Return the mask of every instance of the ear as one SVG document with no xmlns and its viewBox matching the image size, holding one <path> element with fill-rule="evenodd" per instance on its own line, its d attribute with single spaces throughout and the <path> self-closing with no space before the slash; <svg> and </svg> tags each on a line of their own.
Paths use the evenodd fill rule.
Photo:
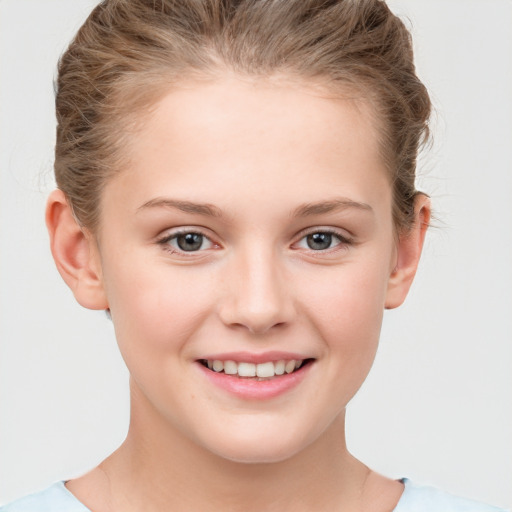
<svg viewBox="0 0 512 512">
<path fill-rule="evenodd" d="M 430 201 L 428 197 L 423 194 L 418 194 L 415 200 L 414 211 L 414 223 L 411 229 L 399 236 L 397 248 L 397 263 L 391 274 L 389 279 L 385 305 L 386 309 L 392 309 L 401 305 L 405 299 L 412 283 L 418 266 L 422 250 L 427 229 L 429 225 L 431 212 Z"/>
<path fill-rule="evenodd" d="M 83 306 L 90 309 L 109 309 L 103 283 L 101 269 L 101 262 L 96 242 L 92 234 L 77 223 L 67 200 L 63 192 L 57 189 L 51 193 L 48 199 L 46 211 L 46 223 L 50 237 L 51 251 L 58 270 L 60 274 L 73 293 L 77 301 Z"/>
</svg>

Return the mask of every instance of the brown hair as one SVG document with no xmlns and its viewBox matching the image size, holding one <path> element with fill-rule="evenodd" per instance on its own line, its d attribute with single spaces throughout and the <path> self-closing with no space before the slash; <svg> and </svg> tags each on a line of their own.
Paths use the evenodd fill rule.
<svg viewBox="0 0 512 512">
<path fill-rule="evenodd" d="M 307 81 L 323 83 L 332 90 L 353 90 L 370 102 L 380 122 L 382 152 L 391 175 L 394 197 L 393 218 L 398 229 L 409 228 L 413 217 L 416 163 L 419 146 L 428 139 L 428 122 L 431 106 L 427 91 L 415 74 L 410 34 L 400 19 L 381 0 L 104 0 L 92 12 L 61 59 L 56 87 L 57 133 L 55 172 L 58 187 L 64 191 L 80 224 L 94 230 L 99 222 L 99 201 L 104 182 L 126 164 L 127 146 L 138 120 L 173 84 L 193 76 L 214 76 L 227 70 L 244 76 L 269 77 L 282 74 Z"/>
</svg>

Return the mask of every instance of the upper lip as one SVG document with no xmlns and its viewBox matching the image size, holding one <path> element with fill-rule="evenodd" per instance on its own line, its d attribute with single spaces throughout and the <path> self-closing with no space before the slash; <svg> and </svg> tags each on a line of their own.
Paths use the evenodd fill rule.
<svg viewBox="0 0 512 512">
<path fill-rule="evenodd" d="M 312 357 L 297 353 L 280 351 L 269 351 L 261 353 L 257 353 L 240 351 L 241 352 L 229 352 L 205 355 L 207 356 L 198 359 L 200 360 L 208 360 L 233 361 L 238 363 L 243 362 L 258 364 L 271 361 L 273 362 L 283 360 L 287 361 L 290 360 L 301 360 L 310 359 Z"/>
</svg>

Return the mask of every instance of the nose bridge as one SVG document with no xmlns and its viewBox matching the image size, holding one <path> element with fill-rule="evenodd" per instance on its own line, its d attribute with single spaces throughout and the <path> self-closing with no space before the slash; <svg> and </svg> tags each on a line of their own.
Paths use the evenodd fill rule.
<svg viewBox="0 0 512 512">
<path fill-rule="evenodd" d="M 229 282 L 227 297 L 222 307 L 222 317 L 225 324 L 243 326 L 253 333 L 263 333 L 275 326 L 287 323 L 290 319 L 291 305 L 282 262 L 272 247 L 267 246 L 255 248 L 252 243 L 237 252 L 229 269 L 227 278 Z"/>
</svg>

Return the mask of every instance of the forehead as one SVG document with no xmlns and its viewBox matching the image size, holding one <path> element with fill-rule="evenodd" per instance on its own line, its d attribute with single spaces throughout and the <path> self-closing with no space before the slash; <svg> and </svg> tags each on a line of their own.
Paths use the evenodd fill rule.
<svg viewBox="0 0 512 512">
<path fill-rule="evenodd" d="M 378 138 L 378 124 L 369 104 L 362 96 L 348 89 L 335 92 L 314 83 L 307 83 L 289 79 L 246 79 L 233 77 L 220 80 L 190 81 L 179 84 L 165 94 L 156 102 L 142 127 L 138 142 L 145 144 L 149 141 L 146 135 L 152 138 L 156 136 L 171 136 L 176 139 L 207 136 L 198 147 L 205 147 L 209 141 L 217 145 L 221 141 L 227 142 L 226 135 L 230 138 L 243 139 L 254 144 L 268 143 L 271 137 L 279 143 L 287 136 L 290 142 L 309 135 L 312 144 L 322 138 L 328 145 L 339 135 L 347 137 L 347 127 L 355 135 L 363 135 L 369 144 L 376 143 Z"/>
<path fill-rule="evenodd" d="M 130 196 L 141 204 L 161 195 L 168 188 L 193 200 L 221 201 L 227 194 L 232 199 L 239 195 L 241 204 L 251 198 L 260 201 L 262 206 L 272 201 L 316 202 L 326 196 L 343 195 L 357 201 L 365 202 L 390 193 L 385 167 L 379 155 L 378 130 L 367 104 L 359 98 L 329 94 L 325 89 L 294 82 L 231 79 L 185 83 L 164 95 L 155 105 L 140 127 L 129 148 L 130 165 L 112 180 L 111 186 L 131 187 Z"/>
</svg>

